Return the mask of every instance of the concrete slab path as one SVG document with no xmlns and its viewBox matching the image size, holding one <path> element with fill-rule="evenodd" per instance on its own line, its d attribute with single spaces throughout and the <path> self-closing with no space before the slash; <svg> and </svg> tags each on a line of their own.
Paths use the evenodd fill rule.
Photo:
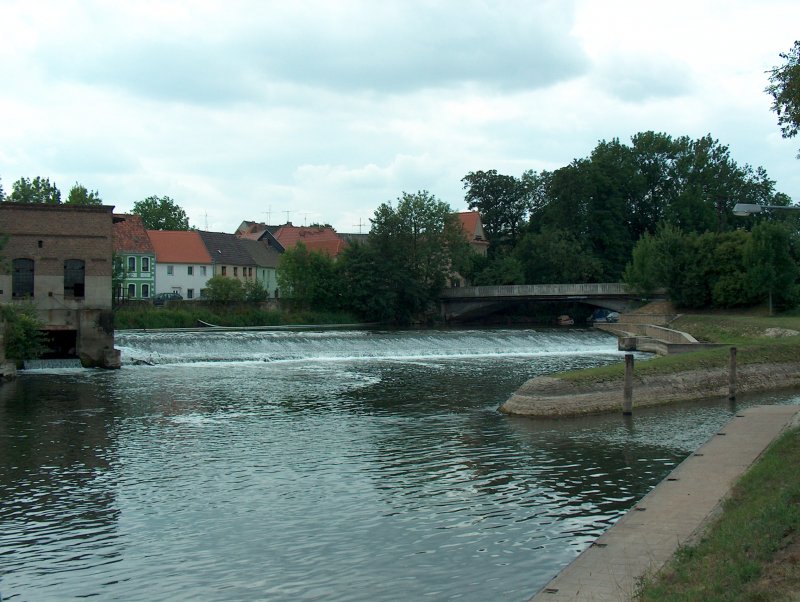
<svg viewBox="0 0 800 602">
<path fill-rule="evenodd" d="M 730 422 L 680 465 L 633 508 L 532 598 L 532 602 L 588 601 L 597 602 L 633 600 L 641 576 L 658 571 L 681 546 L 693 541 L 716 513 L 735 481 L 748 469 L 776 437 L 800 417 L 800 406 L 796 405 L 754 407 L 737 414 Z"/>
</svg>

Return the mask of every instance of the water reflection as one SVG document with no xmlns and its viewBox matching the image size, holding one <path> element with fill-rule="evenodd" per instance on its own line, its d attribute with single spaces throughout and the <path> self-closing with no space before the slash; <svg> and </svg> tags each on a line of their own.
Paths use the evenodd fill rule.
<svg viewBox="0 0 800 602">
<path fill-rule="evenodd" d="M 128 366 L 121 371 L 23 375 L 16 383 L 0 388 L 0 520 L 0 591 L 5 599 L 32 600 L 88 596 L 132 600 L 209 598 L 247 600 L 526 599 L 735 412 L 725 401 L 636 411 L 632 419 L 610 416 L 537 422 L 498 414 L 496 408 L 525 378 L 564 367 L 619 361 L 613 339 L 571 332 L 560 348 L 554 334 L 491 330 L 484 338 L 474 331 L 464 336 L 412 333 L 305 337 L 305 343 L 294 341 L 292 361 L 207 361 L 228 345 L 237 358 L 275 352 L 275 341 L 253 338 L 176 342 L 173 350 L 167 337 L 137 335 L 125 343 L 138 354 L 158 349 L 163 357 L 190 347 L 192 359 L 151 366 Z M 314 359 L 312 351 L 321 348 L 325 359 Z M 469 344 L 471 356 L 455 351 Z M 770 402 L 792 402 L 786 395 Z"/>
</svg>

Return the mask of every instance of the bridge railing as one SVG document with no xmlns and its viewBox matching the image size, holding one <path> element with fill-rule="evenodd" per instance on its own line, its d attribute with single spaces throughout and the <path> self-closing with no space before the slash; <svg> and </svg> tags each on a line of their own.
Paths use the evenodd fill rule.
<svg viewBox="0 0 800 602">
<path fill-rule="evenodd" d="M 577 284 L 555 284 L 484 286 L 470 287 L 459 287 L 444 289 L 441 294 L 441 298 L 479 298 L 529 296 L 538 296 L 543 297 L 552 296 L 556 297 L 571 296 L 629 295 L 634 294 L 624 283 L 579 283 Z"/>
</svg>

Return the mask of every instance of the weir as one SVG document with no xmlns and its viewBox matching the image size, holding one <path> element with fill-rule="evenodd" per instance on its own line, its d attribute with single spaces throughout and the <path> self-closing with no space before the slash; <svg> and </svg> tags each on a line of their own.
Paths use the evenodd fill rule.
<svg viewBox="0 0 800 602">
<path fill-rule="evenodd" d="M 382 331 L 374 330 L 285 332 L 281 331 L 146 332 L 122 331 L 117 332 L 117 345 L 121 352 L 124 365 L 146 364 L 151 365 L 208 362 L 280 362 L 310 360 L 331 361 L 392 361 L 419 358 L 443 358 L 529 356 L 568 354 L 608 354 L 610 336 L 605 333 L 583 329 L 527 329 L 465 330 L 446 329 L 423 331 Z"/>
</svg>

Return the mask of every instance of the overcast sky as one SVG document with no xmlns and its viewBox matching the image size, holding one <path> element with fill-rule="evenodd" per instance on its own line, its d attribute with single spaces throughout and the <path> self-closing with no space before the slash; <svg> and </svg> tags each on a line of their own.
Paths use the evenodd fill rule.
<svg viewBox="0 0 800 602">
<path fill-rule="evenodd" d="M 800 140 L 783 140 L 766 92 L 767 73 L 800 36 L 800 3 L 796 0 L 726 1 L 437 1 L 103 0 L 1 0 L 0 15 L 0 179 L 7 194 L 19 177 L 49 177 L 65 195 L 76 181 L 99 193 L 104 201 L 123 213 L 148 195 L 169 196 L 185 209 L 193 226 L 231 233 L 242 220 L 304 223 L 329 222 L 341 232 L 365 232 L 378 204 L 424 188 L 457 210 L 466 210 L 461 178 L 470 171 L 494 169 L 516 177 L 526 170 L 554 169 L 589 155 L 599 140 L 617 138 L 627 143 L 636 132 L 651 130 L 695 138 L 709 133 L 729 148 L 736 163 L 764 167 L 779 189 L 800 203 L 800 162 L 795 158 Z"/>
</svg>

